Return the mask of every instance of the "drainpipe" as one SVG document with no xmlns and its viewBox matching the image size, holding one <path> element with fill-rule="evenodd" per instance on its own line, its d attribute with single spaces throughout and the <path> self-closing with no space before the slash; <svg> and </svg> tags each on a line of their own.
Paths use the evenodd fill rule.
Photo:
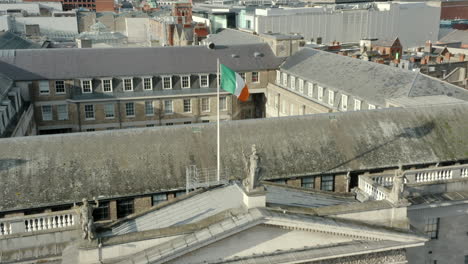
<svg viewBox="0 0 468 264">
<path fill-rule="evenodd" d="M 78 102 L 76 103 L 77 109 L 78 124 L 79 130 L 78 128 L 79 132 L 82 132 L 81 123 L 81 114 L 80 103 Z"/>
<path fill-rule="evenodd" d="M 122 129 L 122 124 L 121 109 L 121 103 L 119 99 L 117 102 L 118 107 L 119 123 L 119 128 Z"/>
</svg>

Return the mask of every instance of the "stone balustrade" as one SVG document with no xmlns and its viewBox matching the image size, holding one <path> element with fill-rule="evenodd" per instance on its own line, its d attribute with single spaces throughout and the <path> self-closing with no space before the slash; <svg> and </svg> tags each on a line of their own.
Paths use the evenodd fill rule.
<svg viewBox="0 0 468 264">
<path fill-rule="evenodd" d="M 386 199 L 389 195 L 389 190 L 388 190 L 383 186 L 378 183 L 374 182 L 374 180 L 370 177 L 365 175 L 361 175 L 360 177 L 359 175 L 359 180 L 358 185 L 360 190 L 364 191 L 369 197 L 370 198 L 376 200 L 382 200 Z"/>
<path fill-rule="evenodd" d="M 14 234 L 26 233 L 38 231 L 45 231 L 58 229 L 63 228 L 73 227 L 78 224 L 79 221 L 77 212 L 73 210 L 64 211 L 47 213 L 32 215 L 28 215 L 9 218 L 0 219 L 0 238 L 3 236 Z"/>
</svg>

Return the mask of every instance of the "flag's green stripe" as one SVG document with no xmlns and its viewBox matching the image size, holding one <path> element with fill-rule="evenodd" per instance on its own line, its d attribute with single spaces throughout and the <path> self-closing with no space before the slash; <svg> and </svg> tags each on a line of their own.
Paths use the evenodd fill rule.
<svg viewBox="0 0 468 264">
<path fill-rule="evenodd" d="M 235 94 L 236 86 L 236 79 L 235 72 L 229 68 L 222 64 L 221 65 L 221 88 L 226 91 L 232 93 L 230 94 Z"/>
</svg>

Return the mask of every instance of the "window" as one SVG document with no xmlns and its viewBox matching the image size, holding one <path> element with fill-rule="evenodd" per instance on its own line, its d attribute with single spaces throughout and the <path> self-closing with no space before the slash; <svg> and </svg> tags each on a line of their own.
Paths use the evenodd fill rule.
<svg viewBox="0 0 468 264">
<path fill-rule="evenodd" d="M 192 112 L 191 103 L 191 99 L 184 99 L 183 101 L 183 105 L 184 111 L 185 113 L 189 113 Z"/>
<path fill-rule="evenodd" d="M 290 78 L 290 88 L 293 90 L 295 90 L 295 82 L 296 84 L 295 78 L 296 77 L 292 76 Z"/>
<path fill-rule="evenodd" d="M 134 103 L 132 102 L 127 102 L 129 103 L 125 103 L 125 109 L 127 118 L 128 117 L 133 117 L 135 116 L 135 112 Z M 146 107 L 146 104 L 145 105 Z"/>
<path fill-rule="evenodd" d="M 160 203 L 164 202 L 168 200 L 167 195 L 167 194 L 163 193 L 165 194 L 156 194 L 152 196 L 152 206 L 154 206 Z"/>
<path fill-rule="evenodd" d="M 294 115 L 294 104 L 291 103 L 290 106 L 290 115 Z"/>
<path fill-rule="evenodd" d="M 155 124 L 146 124 L 146 127 L 155 127 Z"/>
<path fill-rule="evenodd" d="M 184 121 L 183 124 L 191 124 L 193 122 L 189 121 Z"/>
<path fill-rule="evenodd" d="M 303 94 L 304 92 L 304 80 L 300 79 L 299 80 L 299 93 Z"/>
<path fill-rule="evenodd" d="M 354 110 L 356 111 L 361 110 L 361 101 L 357 99 L 355 99 L 354 102 Z"/>
<path fill-rule="evenodd" d="M 276 83 L 279 84 L 281 83 L 281 73 L 278 69 L 276 72 Z"/>
<path fill-rule="evenodd" d="M 282 100 L 281 109 L 281 111 L 284 115 L 286 112 L 286 101 L 284 100 Z"/>
<path fill-rule="evenodd" d="M 282 83 L 284 87 L 285 86 L 286 88 L 287 84 L 287 73 L 283 73 Z"/>
<path fill-rule="evenodd" d="M 153 86 L 152 77 L 144 77 L 143 80 L 143 86 L 144 90 L 152 90 L 153 88 Z"/>
<path fill-rule="evenodd" d="M 172 89 L 172 77 L 170 76 L 164 76 L 162 77 L 163 81 L 163 89 Z"/>
<path fill-rule="evenodd" d="M 172 114 L 173 112 L 173 101 L 171 100 L 164 100 L 164 113 L 167 114 Z"/>
<path fill-rule="evenodd" d="M 245 74 L 246 73 L 242 72 L 237 73 L 239 74 L 244 81 L 245 81 Z"/>
<path fill-rule="evenodd" d="M 105 79 L 101 80 L 101 81 L 103 89 L 103 92 L 111 92 L 113 91 L 112 80 L 110 79 Z"/>
<path fill-rule="evenodd" d="M 108 119 L 113 119 L 115 116 L 115 109 L 114 104 L 105 104 L 104 106 L 104 110 L 105 118 Z"/>
<path fill-rule="evenodd" d="M 309 97 L 313 97 L 313 85 L 312 83 L 308 83 L 308 87 L 307 94 Z"/>
<path fill-rule="evenodd" d="M 64 94 L 65 92 L 65 84 L 63 80 L 59 80 L 55 81 L 55 89 L 56 94 Z"/>
<path fill-rule="evenodd" d="M 209 83 L 208 79 L 209 81 L 208 75 L 204 74 L 206 75 L 200 75 L 200 87 L 205 88 L 209 87 Z"/>
<path fill-rule="evenodd" d="M 328 104 L 332 106 L 334 105 L 334 91 L 329 91 Z"/>
<path fill-rule="evenodd" d="M 334 191 L 334 177 L 333 175 L 329 175 L 327 176 L 321 176 L 321 190 L 328 191 Z"/>
<path fill-rule="evenodd" d="M 346 95 L 342 95 L 341 109 L 344 111 L 347 111 L 348 107 L 347 109 L 348 105 L 348 96 Z"/>
<path fill-rule="evenodd" d="M 131 78 L 124 78 L 123 81 L 124 91 L 133 91 L 133 79 Z"/>
<path fill-rule="evenodd" d="M 376 106 L 371 104 L 369 104 L 368 107 L 369 110 L 376 109 Z"/>
<path fill-rule="evenodd" d="M 95 118 L 94 105 L 84 105 L 85 117 L 86 120 L 94 120 Z"/>
<path fill-rule="evenodd" d="M 437 239 L 438 237 L 439 222 L 440 218 L 430 218 L 426 219 L 424 231 L 431 239 Z"/>
<path fill-rule="evenodd" d="M 252 72 L 251 77 L 251 82 L 254 83 L 258 83 L 259 81 L 259 72 Z"/>
<path fill-rule="evenodd" d="M 52 106 L 50 105 L 43 105 L 41 106 L 42 110 L 42 119 L 45 121 L 49 121 L 53 119 L 52 112 Z"/>
<path fill-rule="evenodd" d="M 134 211 L 134 200 L 132 199 L 126 199 L 124 200 L 117 200 L 117 217 L 120 218 L 125 217 L 133 213 Z"/>
<path fill-rule="evenodd" d="M 181 76 L 181 88 L 185 89 L 186 88 L 190 88 L 190 76 L 188 75 L 183 75 L 185 76 Z"/>
<path fill-rule="evenodd" d="M 147 116 L 151 116 L 154 115 L 154 108 L 153 101 L 145 101 L 145 113 Z"/>
<path fill-rule="evenodd" d="M 81 80 L 82 93 L 92 93 L 92 84 L 91 80 Z"/>
<path fill-rule="evenodd" d="M 172 123 L 167 123 L 164 125 L 168 126 L 172 126 L 174 124 Z"/>
<path fill-rule="evenodd" d="M 109 213 L 110 211 L 109 207 L 109 203 L 108 201 L 104 202 L 99 201 L 99 207 L 95 208 L 93 211 L 93 217 L 94 221 L 110 220 L 110 215 Z"/>
<path fill-rule="evenodd" d="M 68 105 L 66 104 L 62 105 L 57 105 L 58 119 L 59 120 L 68 120 Z"/>
<path fill-rule="evenodd" d="M 220 97 L 220 111 L 226 111 L 227 109 L 227 97 L 223 96 L 225 97 Z"/>
<path fill-rule="evenodd" d="M 323 87 L 319 86 L 318 87 L 318 93 L 317 97 L 319 101 L 323 101 Z"/>
<path fill-rule="evenodd" d="M 86 129 L 86 132 L 93 132 L 96 130 L 93 128 L 90 128 Z"/>
<path fill-rule="evenodd" d="M 305 177 L 301 178 L 301 187 L 304 188 L 309 188 L 314 189 L 315 187 L 315 177 Z"/>
<path fill-rule="evenodd" d="M 206 97 L 205 98 L 201 98 L 201 104 L 202 112 L 210 112 L 210 98 Z"/>
<path fill-rule="evenodd" d="M 47 81 L 39 81 L 39 91 L 40 95 L 48 95 L 49 93 L 49 82 Z"/>
</svg>

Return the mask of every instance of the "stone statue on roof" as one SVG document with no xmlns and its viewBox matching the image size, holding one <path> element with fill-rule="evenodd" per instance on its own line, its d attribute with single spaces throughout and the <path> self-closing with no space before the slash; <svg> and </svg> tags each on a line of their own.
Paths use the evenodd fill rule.
<svg viewBox="0 0 468 264">
<path fill-rule="evenodd" d="M 404 172 L 402 168 L 402 165 L 400 164 L 398 169 L 395 171 L 395 175 L 393 179 L 393 185 L 390 194 L 390 200 L 396 205 L 405 204 L 407 203 L 406 199 L 403 198 L 404 184 L 405 177 L 404 176 Z"/>
<path fill-rule="evenodd" d="M 93 210 L 98 207 L 99 207 L 99 201 L 98 201 L 93 197 L 94 202 L 95 201 L 96 205 L 94 205 L 90 204 L 86 198 L 81 199 L 83 203 L 80 207 L 80 219 L 82 234 L 82 238 L 91 241 L 95 238 L 94 231 L 94 227 Z"/>
<path fill-rule="evenodd" d="M 244 181 L 244 185 L 249 191 L 254 190 L 257 186 L 259 167 L 258 168 L 259 160 L 259 156 L 257 153 L 256 146 L 254 143 L 252 146 L 252 152 L 249 159 L 249 173 L 246 180 Z"/>
</svg>

